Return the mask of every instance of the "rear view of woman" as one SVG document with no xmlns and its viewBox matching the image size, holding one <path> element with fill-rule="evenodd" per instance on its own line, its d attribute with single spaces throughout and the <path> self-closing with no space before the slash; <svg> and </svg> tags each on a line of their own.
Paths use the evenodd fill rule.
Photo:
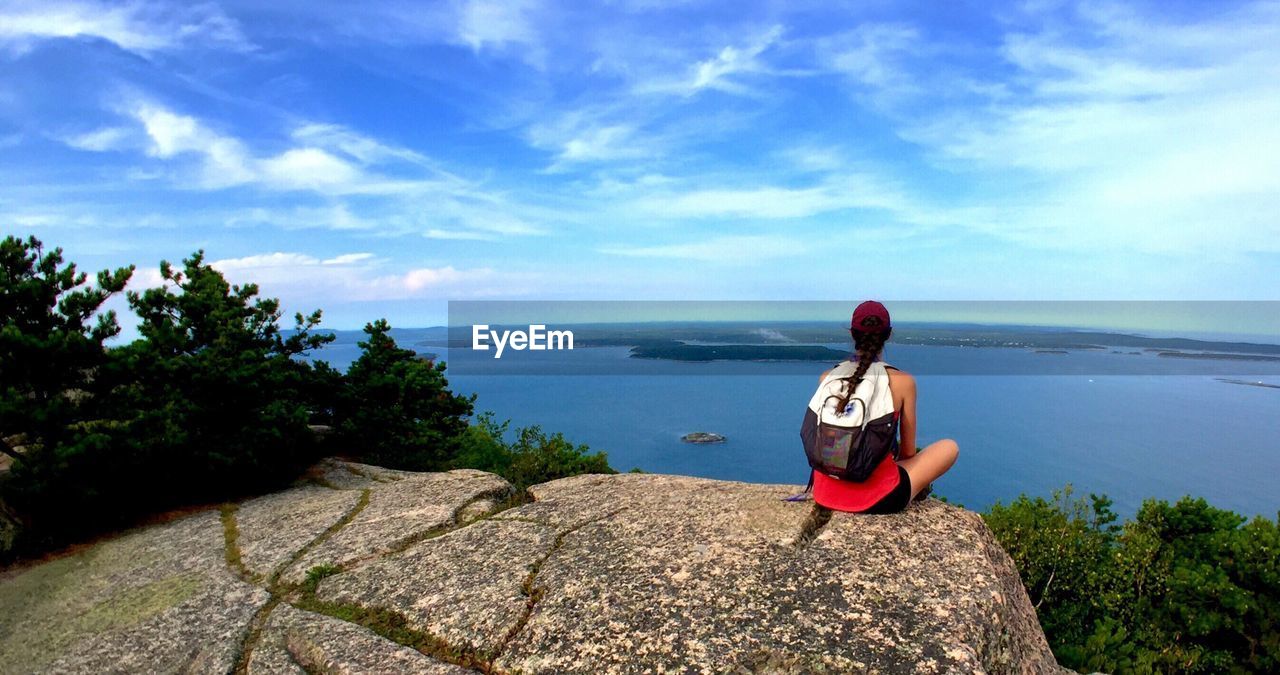
<svg viewBox="0 0 1280 675">
<path fill-rule="evenodd" d="M 916 382 L 910 374 L 880 362 L 882 351 L 892 332 L 889 312 L 880 302 L 866 301 L 858 306 L 852 316 L 850 330 L 855 349 L 855 357 L 824 373 L 820 382 L 836 392 L 835 411 L 852 410 L 854 392 L 861 384 L 864 391 L 878 391 L 891 397 L 899 451 L 896 460 L 892 451 L 886 451 L 862 481 L 843 480 L 815 469 L 813 473 L 813 497 L 819 505 L 835 510 L 879 514 L 903 511 L 913 498 L 927 496 L 930 484 L 951 468 L 958 456 L 958 444 L 950 439 L 936 441 L 920 451 L 916 452 Z M 887 378 L 883 381 L 864 382 L 872 378 Z"/>
</svg>

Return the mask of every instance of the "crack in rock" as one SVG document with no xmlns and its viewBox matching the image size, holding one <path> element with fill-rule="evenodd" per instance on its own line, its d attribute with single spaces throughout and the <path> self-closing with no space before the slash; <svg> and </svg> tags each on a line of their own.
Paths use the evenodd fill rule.
<svg viewBox="0 0 1280 675">
<path fill-rule="evenodd" d="M 815 503 L 808 516 L 802 524 L 801 528 L 794 541 L 794 546 L 797 552 L 803 551 L 807 547 L 816 539 L 823 529 L 830 521 L 833 515 L 833 511 Z"/>
<path fill-rule="evenodd" d="M 536 579 L 543 566 L 556 552 L 562 548 L 568 535 L 589 525 L 606 520 L 625 510 L 623 507 L 597 517 L 589 519 L 559 532 L 547 552 L 532 565 L 530 571 L 523 584 L 522 589 L 527 598 L 526 605 L 523 612 L 508 632 L 500 646 L 496 649 L 491 659 L 491 665 L 502 655 L 527 624 L 538 603 L 545 594 L 547 588 L 535 586 Z"/>
<path fill-rule="evenodd" d="M 364 489 L 357 503 L 332 525 L 295 552 L 275 569 L 267 580 L 265 590 L 272 596 L 251 618 L 248 631 L 241 644 L 233 672 L 237 675 L 244 675 L 247 671 L 252 654 L 270 614 L 281 601 L 280 578 L 284 571 L 301 559 L 309 551 L 321 544 L 352 521 L 368 505 L 371 489 Z M 231 521 L 230 531 L 235 531 L 235 510 L 226 510 L 223 516 Z"/>
</svg>

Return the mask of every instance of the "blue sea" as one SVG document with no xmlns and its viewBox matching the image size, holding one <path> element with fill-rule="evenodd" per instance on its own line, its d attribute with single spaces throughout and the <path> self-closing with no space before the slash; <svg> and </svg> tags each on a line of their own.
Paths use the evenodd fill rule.
<svg viewBox="0 0 1280 675">
<path fill-rule="evenodd" d="M 1037 374 L 940 374 L 959 358 L 989 360 L 978 372 L 1022 372 L 1000 364 L 1028 358 L 1026 350 L 890 345 L 886 359 L 918 374 L 919 445 L 950 436 L 960 444 L 960 460 L 934 488 L 953 502 L 978 510 L 1025 493 L 1044 497 L 1070 483 L 1077 494 L 1100 493 L 1111 497 L 1121 515 L 1132 515 L 1145 498 L 1175 499 L 1189 494 L 1243 514 L 1276 517 L 1280 507 L 1280 389 L 1239 384 L 1225 379 L 1280 385 L 1280 376 Z M 572 359 L 578 373 L 596 370 L 612 374 L 541 375 L 452 373 L 447 376 L 454 391 L 477 394 L 477 411 L 489 411 L 517 426 L 538 425 L 606 453 L 615 468 L 753 482 L 803 484 L 808 474 L 798 434 L 805 405 L 826 365 L 818 363 L 757 363 L 744 375 L 739 364 L 663 362 L 663 375 L 617 374 L 636 364 L 625 347 L 595 347 L 546 357 Z M 336 342 L 310 356 L 343 368 L 358 355 L 359 333 L 340 331 Z M 1125 354 L 1071 353 L 1031 357 L 1065 359 L 1083 373 L 1098 373 L 1097 358 L 1127 358 Z M 714 431 L 729 438 L 724 444 L 692 445 L 679 439 L 691 431 Z M 396 333 L 401 345 L 445 357 L 447 349 L 415 346 L 413 330 Z"/>
</svg>

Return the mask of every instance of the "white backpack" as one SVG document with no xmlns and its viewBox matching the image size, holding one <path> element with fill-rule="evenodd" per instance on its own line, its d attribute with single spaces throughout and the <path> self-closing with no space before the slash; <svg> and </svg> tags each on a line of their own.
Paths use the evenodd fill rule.
<svg viewBox="0 0 1280 675">
<path fill-rule="evenodd" d="M 807 407 L 801 429 L 801 436 L 809 464 L 814 469 L 835 478 L 856 482 L 865 481 L 886 455 L 897 451 L 897 418 L 885 363 L 877 361 L 871 364 L 853 392 L 844 410 L 835 410 L 858 366 L 855 362 L 845 361 L 828 373 L 816 390 Z"/>
</svg>

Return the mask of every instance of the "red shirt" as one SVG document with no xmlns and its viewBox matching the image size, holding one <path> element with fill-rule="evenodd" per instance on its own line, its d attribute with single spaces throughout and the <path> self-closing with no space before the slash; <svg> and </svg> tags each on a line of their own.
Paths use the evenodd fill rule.
<svg viewBox="0 0 1280 675">
<path fill-rule="evenodd" d="M 853 482 L 837 479 L 817 471 L 813 471 L 813 500 L 823 506 L 835 510 L 853 512 L 865 511 L 898 487 L 900 480 L 899 468 L 890 452 L 885 457 L 873 470 L 866 480 L 861 482 Z"/>
</svg>

